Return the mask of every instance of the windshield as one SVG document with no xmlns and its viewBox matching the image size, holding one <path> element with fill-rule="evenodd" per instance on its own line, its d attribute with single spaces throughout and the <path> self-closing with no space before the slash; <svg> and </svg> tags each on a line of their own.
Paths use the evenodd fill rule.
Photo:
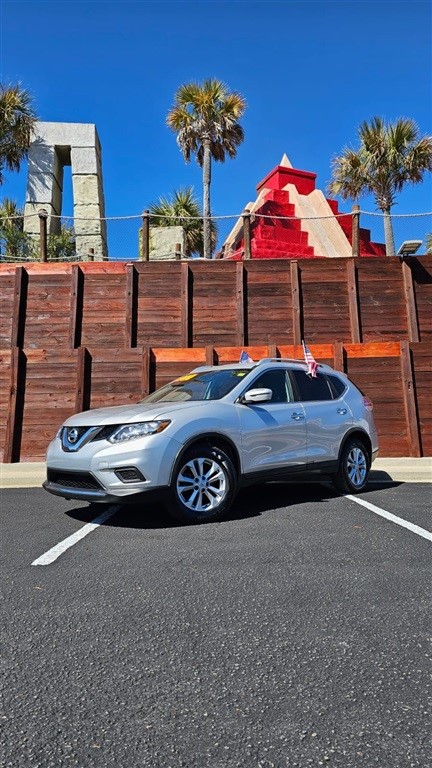
<svg viewBox="0 0 432 768">
<path fill-rule="evenodd" d="M 250 372 L 251 368 L 237 369 L 224 369 L 217 371 L 210 371 L 195 373 L 190 373 L 179 378 L 159 389 L 145 398 L 140 402 L 147 403 L 191 401 L 216 400 L 225 396 Z"/>
</svg>

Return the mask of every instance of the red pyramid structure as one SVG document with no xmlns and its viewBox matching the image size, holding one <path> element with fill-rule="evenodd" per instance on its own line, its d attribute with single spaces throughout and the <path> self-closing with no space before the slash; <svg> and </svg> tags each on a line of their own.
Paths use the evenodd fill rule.
<svg viewBox="0 0 432 768">
<path fill-rule="evenodd" d="M 316 173 L 293 168 L 285 154 L 280 163 L 257 185 L 257 200 L 245 207 L 251 214 L 251 251 L 253 259 L 284 258 L 347 257 L 352 255 L 351 241 L 352 225 L 352 214 L 340 214 L 337 201 L 326 198 L 323 192 L 316 188 Z M 222 257 L 234 260 L 242 259 L 244 254 L 243 225 L 240 217 L 222 247 Z M 371 241 L 370 230 L 360 228 L 360 256 L 385 255 L 385 244 Z"/>
</svg>

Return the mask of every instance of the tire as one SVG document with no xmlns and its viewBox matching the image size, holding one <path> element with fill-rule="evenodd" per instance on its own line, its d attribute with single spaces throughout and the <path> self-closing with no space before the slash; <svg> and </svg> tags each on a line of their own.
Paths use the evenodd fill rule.
<svg viewBox="0 0 432 768">
<path fill-rule="evenodd" d="M 347 440 L 342 449 L 339 461 L 339 465 L 337 473 L 333 476 L 332 481 L 336 489 L 342 493 L 357 493 L 362 491 L 367 484 L 370 468 L 370 459 L 369 454 L 364 444 L 361 440 L 352 438 Z"/>
<path fill-rule="evenodd" d="M 197 524 L 219 520 L 227 513 L 236 496 L 237 484 L 236 472 L 229 456 L 216 446 L 204 443 L 195 445 L 182 455 L 174 470 L 172 479 L 167 507 L 169 514 L 175 519 L 180 522 Z"/>
</svg>

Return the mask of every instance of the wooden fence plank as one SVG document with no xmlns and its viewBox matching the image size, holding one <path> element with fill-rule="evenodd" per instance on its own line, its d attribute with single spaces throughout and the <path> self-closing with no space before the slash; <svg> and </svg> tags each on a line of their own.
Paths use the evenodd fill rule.
<svg viewBox="0 0 432 768">
<path fill-rule="evenodd" d="M 151 347 L 152 352 L 157 362 L 183 362 L 206 365 L 206 347 L 186 348 Z"/>
<path fill-rule="evenodd" d="M 412 457 L 420 457 L 422 454 L 421 449 L 420 434 L 419 417 L 416 400 L 411 354 L 408 341 L 404 340 L 400 342 L 401 370 L 405 415 L 409 445 L 409 455 Z"/>
<path fill-rule="evenodd" d="M 357 357 L 361 358 L 366 357 L 400 357 L 400 342 L 367 342 L 369 343 L 357 344 L 344 344 L 344 348 L 347 354 L 351 357 Z"/>
<path fill-rule="evenodd" d="M 353 343 L 357 343 L 361 342 L 360 323 L 359 315 L 358 294 L 356 267 L 354 259 L 348 259 L 346 265 L 346 272 L 350 320 L 351 340 Z"/>
<path fill-rule="evenodd" d="M 181 263 L 181 345 L 184 347 L 189 347 L 191 342 L 191 335 L 190 298 L 191 274 L 188 263 L 186 261 Z"/>
<path fill-rule="evenodd" d="M 22 347 L 24 343 L 28 286 L 28 273 L 25 267 L 19 265 L 15 271 L 14 299 L 12 313 L 11 342 L 11 347 Z"/>
<path fill-rule="evenodd" d="M 290 262 L 291 285 L 292 313 L 292 318 L 293 340 L 294 344 L 301 344 L 302 336 L 301 308 L 300 297 L 300 276 L 298 262 L 294 260 Z"/>
<path fill-rule="evenodd" d="M 345 359 L 344 348 L 343 343 L 338 341 L 334 343 L 333 367 L 338 371 L 345 372 Z"/>
<path fill-rule="evenodd" d="M 244 284 L 245 274 L 243 261 L 236 262 L 236 333 L 238 346 L 241 346 L 245 344 L 245 319 L 246 315 L 245 310 L 245 301 Z"/>
<path fill-rule="evenodd" d="M 70 345 L 72 349 L 80 347 L 81 343 L 83 308 L 84 274 L 79 264 L 73 264 L 71 271 L 71 283 L 70 306 L 70 315 L 69 338 Z"/>
<path fill-rule="evenodd" d="M 146 397 L 150 392 L 150 347 L 144 347 L 142 352 L 141 375 L 141 398 Z"/>
<path fill-rule="evenodd" d="M 88 410 L 90 402 L 91 392 L 91 356 L 86 347 L 81 346 L 78 348 L 77 359 L 76 389 L 75 400 L 75 411 L 78 412 Z"/>
<path fill-rule="evenodd" d="M 403 279 L 406 312 L 407 318 L 408 336 L 409 342 L 420 342 L 419 326 L 416 305 L 411 263 L 410 257 L 406 258 L 403 258 L 401 266 Z"/>
<path fill-rule="evenodd" d="M 126 281 L 126 300 L 125 323 L 125 335 L 126 345 L 131 348 L 135 348 L 137 345 L 137 311 L 138 289 L 138 274 L 134 264 L 127 264 Z"/>
<path fill-rule="evenodd" d="M 5 439 L 3 458 L 4 463 L 18 462 L 20 459 L 20 450 L 22 431 L 22 416 L 24 403 L 26 368 L 26 358 L 21 348 L 15 347 L 12 350 L 10 365 L 10 384 L 7 411 Z"/>
</svg>

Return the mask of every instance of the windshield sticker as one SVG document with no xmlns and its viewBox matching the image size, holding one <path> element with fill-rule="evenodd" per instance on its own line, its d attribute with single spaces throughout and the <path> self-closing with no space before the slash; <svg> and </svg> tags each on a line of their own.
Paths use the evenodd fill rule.
<svg viewBox="0 0 432 768">
<path fill-rule="evenodd" d="M 180 383 L 189 381 L 195 378 L 196 378 L 197 374 L 193 373 L 192 374 L 188 374 L 183 376 L 176 379 L 173 383 Z"/>
<path fill-rule="evenodd" d="M 234 376 L 239 377 L 243 377 L 249 372 L 247 371 L 235 371 L 234 374 Z"/>
</svg>

